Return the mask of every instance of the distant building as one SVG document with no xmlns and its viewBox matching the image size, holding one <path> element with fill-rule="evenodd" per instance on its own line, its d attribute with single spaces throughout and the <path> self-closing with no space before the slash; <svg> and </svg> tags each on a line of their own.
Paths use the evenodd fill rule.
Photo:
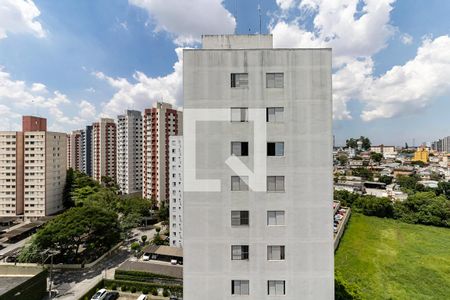
<svg viewBox="0 0 450 300">
<path fill-rule="evenodd" d="M 142 148 L 143 142 L 143 138 L 142 116 L 140 111 L 128 110 L 127 109 L 126 114 L 118 116 L 117 127 L 117 180 L 120 190 L 124 194 L 141 193 L 142 191 L 143 174 L 142 163 L 143 152 Z"/>
<path fill-rule="evenodd" d="M 81 155 L 80 153 L 81 161 L 81 172 L 82 172 L 92 177 L 92 125 L 88 125 L 84 130 L 81 130 Z"/>
<path fill-rule="evenodd" d="M 395 158 L 397 154 L 396 147 L 394 146 L 390 146 L 380 145 L 378 146 L 371 146 L 370 151 L 371 152 L 373 152 L 383 154 L 383 157 L 386 158 Z"/>
<path fill-rule="evenodd" d="M 169 174 L 168 170 L 169 166 L 169 136 L 182 135 L 182 112 L 174 108 L 171 104 L 158 102 L 154 107 L 144 111 L 143 126 L 143 197 L 156 200 L 160 203 L 169 201 Z"/>
<path fill-rule="evenodd" d="M 169 139 L 169 156 L 170 198 L 169 206 L 170 208 L 170 219 L 169 223 L 170 229 L 170 246 L 177 247 L 183 247 L 183 136 L 171 136 Z"/>
<path fill-rule="evenodd" d="M 71 168 L 78 171 L 81 171 L 81 158 L 82 160 L 81 153 L 82 141 L 81 130 L 76 130 L 69 134 L 68 135 L 68 146 L 67 144 L 68 151 L 67 156 L 68 168 Z"/>
<path fill-rule="evenodd" d="M 67 140 L 66 133 L 48 132 L 46 126 L 46 119 L 32 116 L 23 116 L 23 131 L 16 132 L 14 131 L 0 132 L 0 217 L 21 215 L 28 219 L 33 219 L 54 214 L 63 209 L 62 194 L 66 179 L 67 153 Z"/>
<path fill-rule="evenodd" d="M 100 182 L 102 177 L 106 176 L 116 180 L 117 178 L 116 174 L 117 170 L 116 143 L 117 129 L 113 119 L 103 118 L 98 122 L 93 123 L 92 128 L 92 169 L 93 173 L 92 177 L 96 180 Z"/>
<path fill-rule="evenodd" d="M 424 163 L 428 163 L 429 158 L 429 154 L 428 149 L 420 147 L 419 147 L 414 154 L 412 161 L 421 161 Z"/>
</svg>

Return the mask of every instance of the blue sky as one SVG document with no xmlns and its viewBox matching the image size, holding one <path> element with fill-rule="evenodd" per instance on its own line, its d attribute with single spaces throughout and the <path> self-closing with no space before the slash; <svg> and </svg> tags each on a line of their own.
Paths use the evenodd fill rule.
<svg viewBox="0 0 450 300">
<path fill-rule="evenodd" d="M 63 0 L 0 0 L 0 120 L 0 130 L 19 129 L 21 114 L 38 114 L 49 119 L 50 129 L 67 131 L 80 128 L 101 116 L 115 116 L 126 108 L 143 109 L 162 99 L 182 107 L 182 65 L 181 48 L 186 47 L 199 47 L 200 33 L 259 33 L 258 3 L 261 5 L 263 33 L 273 33 L 276 47 L 333 47 L 334 87 L 334 130 L 338 144 L 351 136 L 367 135 L 376 143 L 403 145 L 414 138 L 417 144 L 450 134 L 450 54 L 449 21 L 450 1 L 390 0 L 225 0 L 81 0 L 77 1 Z"/>
</svg>

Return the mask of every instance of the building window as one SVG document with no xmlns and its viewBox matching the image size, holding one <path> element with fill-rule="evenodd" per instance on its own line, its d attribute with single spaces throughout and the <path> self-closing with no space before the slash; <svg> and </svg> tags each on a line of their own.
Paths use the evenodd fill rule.
<svg viewBox="0 0 450 300">
<path fill-rule="evenodd" d="M 248 156 L 248 142 L 231 142 L 231 153 L 232 155 L 241 156 Z"/>
<path fill-rule="evenodd" d="M 285 258 L 285 246 L 276 245 L 274 246 L 267 246 L 267 260 L 284 260 Z"/>
<path fill-rule="evenodd" d="M 267 145 L 267 156 L 284 156 L 284 142 L 268 142 Z"/>
<path fill-rule="evenodd" d="M 232 245 L 231 248 L 231 259 L 234 260 L 248 260 L 249 258 L 249 246 L 247 245 Z"/>
<path fill-rule="evenodd" d="M 231 108 L 231 121 L 234 122 L 248 122 L 248 108 L 244 107 L 239 107 L 241 108 Z"/>
<path fill-rule="evenodd" d="M 248 191 L 248 186 L 246 182 L 248 182 L 248 176 L 231 176 L 231 191 Z"/>
<path fill-rule="evenodd" d="M 284 120 L 284 108 L 282 107 L 270 107 L 266 109 L 266 121 L 269 122 L 283 122 Z"/>
<path fill-rule="evenodd" d="M 285 225 L 285 212 L 283 211 L 267 211 L 267 225 L 270 226 Z"/>
<path fill-rule="evenodd" d="M 285 180 L 284 176 L 267 176 L 267 191 L 274 192 L 272 191 L 280 192 L 285 191 Z"/>
<path fill-rule="evenodd" d="M 248 226 L 249 224 L 249 211 L 231 211 L 231 225 L 234 226 Z"/>
<path fill-rule="evenodd" d="M 231 285 L 231 291 L 232 295 L 249 295 L 249 281 L 247 280 L 232 280 Z"/>
<path fill-rule="evenodd" d="M 234 88 L 244 88 L 248 87 L 248 73 L 232 73 L 231 76 L 231 87 Z"/>
<path fill-rule="evenodd" d="M 285 281 L 283 280 L 269 280 L 268 283 L 268 295 L 285 295 Z"/>
<path fill-rule="evenodd" d="M 283 88 L 284 86 L 284 74 L 282 73 L 267 73 L 266 76 L 266 87 L 269 88 Z"/>
</svg>

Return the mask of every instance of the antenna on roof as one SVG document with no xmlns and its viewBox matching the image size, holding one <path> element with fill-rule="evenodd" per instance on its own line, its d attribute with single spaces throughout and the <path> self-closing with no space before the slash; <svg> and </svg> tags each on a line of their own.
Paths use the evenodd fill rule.
<svg viewBox="0 0 450 300">
<path fill-rule="evenodd" d="M 235 0 L 235 19 L 236 21 L 234 34 L 236 35 L 237 33 L 237 19 L 238 11 L 237 4 L 237 0 Z"/>
<path fill-rule="evenodd" d="M 262 21 L 261 10 L 261 6 L 259 1 L 258 6 L 259 22 L 259 34 L 262 34 Z"/>
</svg>

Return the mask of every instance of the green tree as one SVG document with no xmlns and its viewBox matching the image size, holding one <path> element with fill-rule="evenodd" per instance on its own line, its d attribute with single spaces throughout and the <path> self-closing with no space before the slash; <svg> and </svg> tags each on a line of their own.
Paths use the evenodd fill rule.
<svg viewBox="0 0 450 300">
<path fill-rule="evenodd" d="M 359 195 L 355 193 L 352 193 L 348 191 L 343 190 L 341 191 L 335 190 L 334 193 L 334 199 L 338 201 L 340 201 L 341 205 L 344 206 L 351 207 L 356 200 L 358 199 Z"/>
<path fill-rule="evenodd" d="M 362 178 L 364 180 L 373 181 L 373 173 L 372 171 L 368 169 L 363 167 L 359 167 L 352 170 L 352 172 L 353 176 L 357 176 Z"/>
<path fill-rule="evenodd" d="M 384 175 L 380 176 L 378 181 L 382 183 L 385 183 L 387 185 L 391 184 L 393 181 L 393 177 L 391 176 Z"/>
<path fill-rule="evenodd" d="M 348 159 L 347 155 L 343 154 L 340 154 L 337 158 L 338 161 L 341 166 L 345 166 L 347 164 L 348 160 Z"/>
<path fill-rule="evenodd" d="M 364 196 L 360 196 L 353 204 L 353 208 L 357 211 L 369 216 L 385 217 L 392 218 L 394 214 L 393 205 L 390 199 L 385 197 L 378 197 L 370 195 L 366 195 Z"/>
<path fill-rule="evenodd" d="M 147 235 L 142 235 L 141 238 L 143 244 L 145 245 L 146 242 L 148 238 Z"/>
<path fill-rule="evenodd" d="M 446 198 L 450 200 L 450 182 L 445 182 L 443 181 L 438 183 L 438 188 L 436 190 L 436 194 L 438 195 L 442 195 L 446 196 Z"/>
<path fill-rule="evenodd" d="M 370 156 L 373 161 L 379 163 L 382 161 L 383 157 L 383 155 L 381 153 L 371 152 Z"/>
<path fill-rule="evenodd" d="M 75 181 L 75 176 L 74 172 L 72 168 L 69 168 L 67 171 L 66 178 L 66 182 L 63 191 L 63 204 L 65 208 L 69 208 L 74 206 L 75 205 L 71 195 L 71 193 L 74 187 Z"/>
<path fill-rule="evenodd" d="M 58 256 L 65 262 L 73 262 L 80 261 L 80 252 L 84 247 L 83 255 L 86 257 L 95 257 L 109 249 L 118 242 L 120 235 L 119 225 L 117 221 L 117 215 L 113 212 L 97 207 L 76 207 L 68 210 L 47 223 L 44 227 L 37 232 L 32 243 L 32 247 L 41 250 L 49 249 L 58 252 Z"/>
</svg>

